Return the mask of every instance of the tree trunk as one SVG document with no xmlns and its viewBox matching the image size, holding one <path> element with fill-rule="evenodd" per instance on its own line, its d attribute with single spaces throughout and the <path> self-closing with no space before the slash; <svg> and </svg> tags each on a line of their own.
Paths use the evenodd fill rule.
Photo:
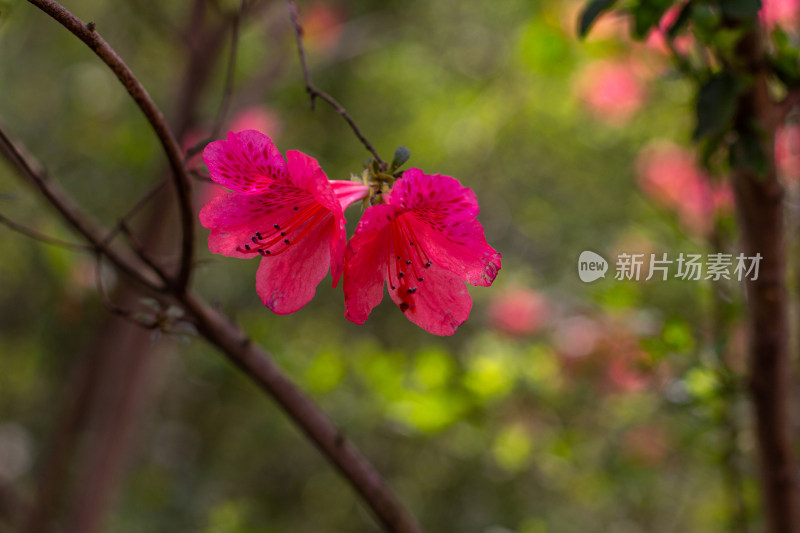
<svg viewBox="0 0 800 533">
<path fill-rule="evenodd" d="M 750 71 L 756 75 L 754 84 L 740 100 L 736 118 L 736 129 L 741 136 L 752 135 L 756 123 L 762 151 L 766 156 L 766 169 L 762 174 L 745 164 L 731 169 L 742 240 L 742 250 L 746 256 L 762 255 L 758 278 L 746 280 L 747 318 L 749 333 L 750 376 L 749 386 L 754 408 L 762 488 L 763 505 L 768 533 L 799 533 L 798 518 L 800 510 L 800 495 L 790 429 L 789 404 L 790 383 L 788 306 L 787 302 L 783 191 L 777 179 L 773 153 L 776 119 L 775 107 L 768 94 L 766 76 L 761 65 L 764 57 L 759 33 L 753 31 L 744 38 L 739 48 L 740 56 L 749 62 Z"/>
</svg>

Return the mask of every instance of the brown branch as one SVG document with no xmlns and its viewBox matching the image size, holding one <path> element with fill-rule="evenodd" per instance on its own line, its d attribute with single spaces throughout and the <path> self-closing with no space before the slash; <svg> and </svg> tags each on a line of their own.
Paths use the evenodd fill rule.
<svg viewBox="0 0 800 533">
<path fill-rule="evenodd" d="M 27 0 L 65 27 L 86 44 L 115 74 L 144 114 L 160 141 L 169 161 L 180 208 L 180 216 L 182 231 L 181 260 L 180 268 L 174 283 L 179 290 L 186 290 L 191 272 L 194 249 L 194 217 L 191 196 L 191 182 L 180 148 L 163 115 L 145 89 L 129 68 L 112 48 L 95 30 L 93 23 L 86 24 L 54 0 Z"/>
<path fill-rule="evenodd" d="M 317 447 L 343 474 L 388 531 L 395 533 L 423 533 L 421 528 L 370 463 L 346 437 L 342 434 L 307 396 L 285 376 L 269 355 L 249 338 L 236 326 L 191 292 L 187 293 L 180 298 L 188 315 L 192 317 L 199 332 L 211 343 L 216 346 L 235 364 L 275 400 Z"/>
<path fill-rule="evenodd" d="M 27 512 L 29 507 L 29 502 L 20 495 L 11 485 L 4 482 L 0 482 L 0 517 L 4 518 L 11 526 L 18 526 Z M 0 529 L 1 532 L 6 530 Z M 1 526 L 3 521 L 0 521 Z"/>
<path fill-rule="evenodd" d="M 133 233 L 124 221 L 123 221 L 120 227 L 122 232 L 131 248 L 142 261 L 148 266 L 168 285 L 169 279 L 167 274 L 150 256 L 145 247 Z"/>
<path fill-rule="evenodd" d="M 746 284 L 750 366 L 750 392 L 755 412 L 756 435 L 762 485 L 762 498 L 768 533 L 798 533 L 800 529 L 800 496 L 790 423 L 789 403 L 791 370 L 788 344 L 789 332 L 786 274 L 786 245 L 784 233 L 783 188 L 777 180 L 774 157 L 769 157 L 766 172 L 760 173 L 745 165 L 731 168 L 735 198 L 742 235 L 743 252 L 748 256 L 762 255 L 761 268 L 757 279 L 748 279 Z M 754 119 L 764 134 L 761 138 L 761 150 L 766 154 L 772 154 L 778 116 L 768 91 L 766 75 L 759 66 L 764 53 L 757 28 L 745 35 L 737 49 L 737 57 L 741 57 L 755 78 L 754 84 L 740 99 L 735 120 L 735 130 L 745 135 L 751 132 Z"/>
<path fill-rule="evenodd" d="M 220 349 L 226 357 L 246 373 L 258 386 L 271 395 L 280 407 L 344 476 L 387 530 L 393 533 L 423 533 L 421 528 L 370 463 L 358 450 L 330 421 L 326 416 L 277 366 L 268 353 L 253 343 L 245 333 L 191 292 L 172 285 L 166 288 L 183 307 L 187 316 L 206 340 Z M 97 229 L 84 221 L 84 217 L 65 193 L 54 193 L 41 175 L 37 174 L 0 128 L 0 140 L 6 140 L 8 147 L 15 148 L 8 153 L 16 156 L 16 168 L 35 185 L 68 223 L 95 249 L 107 257 L 112 264 L 122 272 L 131 273 L 138 279 L 146 280 L 127 259 L 118 254 L 103 242 L 108 230 Z M 159 286 L 149 283 L 149 288 L 159 290 Z"/>
<path fill-rule="evenodd" d="M 161 191 L 166 184 L 166 181 L 162 180 L 157 183 L 152 187 L 123 215 L 115 226 L 104 239 L 104 243 L 108 244 L 113 240 L 115 236 L 121 232 L 129 220 L 134 216 Z"/>
<path fill-rule="evenodd" d="M 785 120 L 786 116 L 800 103 L 800 88 L 793 88 L 784 98 L 784 99 L 776 104 L 777 110 L 778 118 L 781 123 Z"/>
<path fill-rule="evenodd" d="M 364 135 L 349 113 L 337 100 L 327 93 L 317 88 L 312 82 L 302 38 L 303 31 L 299 21 L 298 9 L 295 3 L 291 0 L 287 0 L 291 20 L 294 30 L 300 60 L 303 72 L 306 90 L 309 94 L 311 110 L 315 109 L 315 99 L 320 98 L 330 105 L 344 118 L 360 141 L 380 165 L 383 170 L 387 170 L 388 166 L 385 161 L 381 159 L 373 145 Z"/>
<path fill-rule="evenodd" d="M 96 287 L 99 294 L 104 305 L 108 311 L 115 315 L 132 322 L 138 323 L 133 317 L 131 311 L 118 306 L 112 302 L 105 289 L 105 286 L 102 277 L 102 259 L 103 257 L 101 253 L 96 253 L 95 275 Z"/>
<path fill-rule="evenodd" d="M 70 197 L 54 183 L 46 179 L 41 166 L 34 159 L 27 155 L 17 142 L 13 141 L 0 126 L 0 152 L 29 184 L 35 187 L 56 210 L 70 227 L 90 243 L 95 250 L 102 253 L 123 273 L 150 290 L 163 290 L 158 284 L 143 273 L 125 257 L 109 245 L 105 244 L 101 235 L 106 235 L 106 231 L 100 229 L 81 211 Z"/>
<path fill-rule="evenodd" d="M 65 241 L 42 234 L 37 231 L 15 222 L 0 213 L 0 224 L 4 225 L 13 231 L 37 241 L 47 244 L 63 248 L 70 250 L 88 252 L 93 252 L 95 248 L 81 244 L 73 243 Z"/>
</svg>

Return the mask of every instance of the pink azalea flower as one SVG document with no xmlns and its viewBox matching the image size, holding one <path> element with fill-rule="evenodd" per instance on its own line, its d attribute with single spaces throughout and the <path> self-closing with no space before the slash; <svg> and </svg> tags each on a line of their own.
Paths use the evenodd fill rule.
<svg viewBox="0 0 800 533">
<path fill-rule="evenodd" d="M 298 310 L 311 300 L 319 283 L 330 268 L 335 288 L 341 275 L 346 242 L 344 210 L 349 204 L 368 195 L 368 186 L 348 181 L 329 181 L 316 160 L 298 151 L 287 151 L 285 160 L 269 138 L 253 129 L 237 133 L 229 132 L 227 140 L 211 142 L 202 154 L 213 181 L 233 191 L 215 198 L 201 210 L 200 219 L 203 226 L 210 229 L 209 248 L 212 253 L 241 258 L 262 257 L 256 277 L 256 290 L 265 306 L 279 314 L 288 314 Z"/>
<path fill-rule="evenodd" d="M 473 304 L 463 282 L 483 286 L 491 285 L 501 267 L 501 255 L 487 244 L 482 227 L 476 219 L 479 209 L 474 192 L 449 176 L 423 174 L 419 169 L 410 169 L 395 183 L 386 203 L 368 208 L 349 243 L 345 260 L 344 283 L 346 317 L 357 324 L 364 323 L 372 309 L 382 300 L 384 281 L 388 284 L 391 298 L 412 322 L 434 334 L 451 335 L 467 318 Z"/>
</svg>

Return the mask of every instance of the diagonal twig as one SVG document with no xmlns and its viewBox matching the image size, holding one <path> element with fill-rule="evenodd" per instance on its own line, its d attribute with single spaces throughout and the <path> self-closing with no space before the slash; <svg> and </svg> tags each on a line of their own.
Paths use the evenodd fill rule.
<svg viewBox="0 0 800 533">
<path fill-rule="evenodd" d="M 364 135 L 349 113 L 337 100 L 327 93 L 317 88 L 312 82 L 310 72 L 308 68 L 306 56 L 302 38 L 303 34 L 302 28 L 299 22 L 298 9 L 295 3 L 291 0 L 287 0 L 291 19 L 295 34 L 298 51 L 303 72 L 306 90 L 310 97 L 310 105 L 312 110 L 314 110 L 316 97 L 326 102 L 334 108 L 336 112 L 340 114 L 350 126 L 357 137 L 384 170 L 389 167 L 385 161 L 381 158 L 372 144 Z"/>
<path fill-rule="evenodd" d="M 89 252 L 95 251 L 93 247 L 81 244 L 73 243 L 65 241 L 45 235 L 33 229 L 18 223 L 8 218 L 0 212 L 0 224 L 4 225 L 13 231 L 37 241 L 47 244 L 71 250 Z"/>
<path fill-rule="evenodd" d="M 134 216 L 161 191 L 166 184 L 166 181 L 162 180 L 157 183 L 148 190 L 119 220 L 118 222 L 105 238 L 103 242 L 107 244 L 111 242 L 117 234 L 121 232 L 129 220 Z"/>
<path fill-rule="evenodd" d="M 0 126 L 0 152 L 13 166 L 26 181 L 36 188 L 43 197 L 54 207 L 69 226 L 90 243 L 92 249 L 104 254 L 119 270 L 140 284 L 152 290 L 159 290 L 163 289 L 141 271 L 124 256 L 109 245 L 105 243 L 101 236 L 107 234 L 106 230 L 101 230 L 87 215 L 82 212 L 71 198 L 53 182 L 47 180 L 40 164 L 25 153 L 18 143 L 12 140 L 6 132 Z"/>
</svg>

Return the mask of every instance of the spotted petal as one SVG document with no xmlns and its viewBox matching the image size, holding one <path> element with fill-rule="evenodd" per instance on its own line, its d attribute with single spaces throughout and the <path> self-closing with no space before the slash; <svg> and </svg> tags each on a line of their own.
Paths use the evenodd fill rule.
<svg viewBox="0 0 800 533">
<path fill-rule="evenodd" d="M 390 203 L 410 213 L 413 217 L 409 224 L 414 237 L 421 242 L 425 252 L 434 263 L 464 278 L 472 285 L 490 286 L 501 267 L 501 256 L 486 241 L 483 228 L 476 218 L 479 208 L 474 192 L 451 177 L 439 175 L 425 175 L 418 169 L 409 169 L 395 185 L 391 194 Z"/>
<path fill-rule="evenodd" d="M 288 314 L 299 310 L 313 298 L 317 286 L 327 273 L 330 265 L 330 254 L 325 242 L 332 229 L 333 217 L 329 217 L 327 223 L 320 224 L 305 236 L 306 241 L 303 246 L 290 246 L 282 253 L 276 256 L 262 258 L 256 277 L 256 290 L 264 305 L 278 314 Z"/>
<path fill-rule="evenodd" d="M 397 286 L 395 290 L 389 290 L 390 296 L 409 320 L 432 334 L 441 335 L 453 335 L 459 326 L 467 320 L 472 306 L 472 301 L 462 278 L 455 274 L 435 264 L 425 270 L 424 281 L 415 283 L 413 289 L 406 286 Z M 415 291 L 409 294 L 410 289 Z"/>
<path fill-rule="evenodd" d="M 229 132 L 227 139 L 213 142 L 207 145 L 203 153 L 203 158 L 208 168 L 213 181 L 234 191 L 251 194 L 263 192 L 273 180 L 286 181 L 287 164 L 268 136 L 254 130 L 245 130 L 237 133 Z"/>
</svg>

